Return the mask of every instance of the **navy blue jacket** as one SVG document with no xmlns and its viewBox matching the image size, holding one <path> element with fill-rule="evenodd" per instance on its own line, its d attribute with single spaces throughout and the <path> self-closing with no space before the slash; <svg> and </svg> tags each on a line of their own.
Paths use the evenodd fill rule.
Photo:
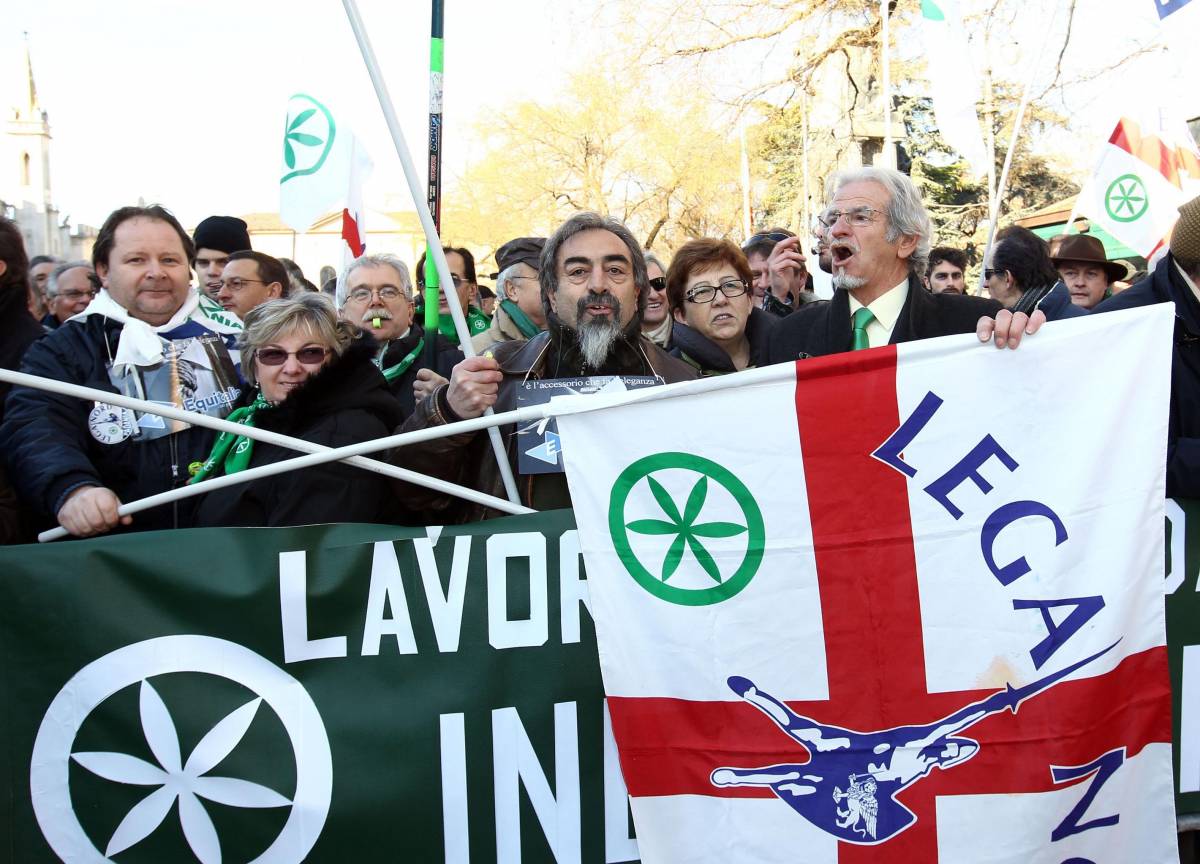
<svg viewBox="0 0 1200 864">
<path fill-rule="evenodd" d="M 6 460 L 10 479 L 22 500 L 47 520 L 53 520 L 67 495 L 84 484 L 108 487 L 125 503 L 182 485 L 187 481 L 189 463 L 207 458 L 216 433 L 201 427 L 190 427 L 174 434 L 148 440 L 129 439 L 113 444 L 100 443 L 89 431 L 89 417 L 96 403 L 25 387 L 14 387 L 8 398 L 0 431 L 0 451 Z M 80 321 L 68 321 L 30 347 L 21 366 L 22 372 L 116 393 L 108 375 L 108 359 L 115 356 L 123 324 L 101 315 L 92 315 Z M 190 526 L 194 499 L 188 500 L 147 510 L 133 516 L 136 530 Z"/>
<path fill-rule="evenodd" d="M 1169 497 L 1200 497 L 1200 303 L 1176 268 L 1174 256 L 1168 254 L 1147 277 L 1128 289 L 1100 303 L 1092 310 L 1092 314 L 1139 307 L 1164 302 L 1174 302 L 1175 320 L 1167 462 L 1166 493 Z"/>
</svg>

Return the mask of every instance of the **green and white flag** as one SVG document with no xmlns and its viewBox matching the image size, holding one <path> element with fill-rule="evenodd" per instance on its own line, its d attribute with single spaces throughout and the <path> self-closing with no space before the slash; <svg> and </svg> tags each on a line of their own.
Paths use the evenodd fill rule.
<svg viewBox="0 0 1200 864">
<path fill-rule="evenodd" d="M 959 11 L 957 0 L 921 0 L 922 26 L 934 114 L 942 139 L 967 161 L 976 177 L 987 172 L 987 158 L 976 108 L 981 90 L 978 77 L 973 65 Z"/>
<path fill-rule="evenodd" d="M 283 221 L 297 232 L 305 232 L 318 220 L 346 198 L 350 188 L 354 137 L 349 128 L 340 124 L 328 106 L 308 94 L 294 94 L 289 101 L 283 139 L 280 181 L 280 215 Z"/>
</svg>

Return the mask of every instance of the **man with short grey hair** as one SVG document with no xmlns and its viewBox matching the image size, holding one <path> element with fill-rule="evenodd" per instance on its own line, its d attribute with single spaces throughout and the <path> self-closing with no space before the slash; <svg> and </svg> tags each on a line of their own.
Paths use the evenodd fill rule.
<svg viewBox="0 0 1200 864">
<path fill-rule="evenodd" d="M 507 341 L 526 341 L 545 329 L 546 323 L 541 301 L 538 277 L 538 264 L 546 240 L 541 237 L 520 237 L 503 244 L 496 252 L 495 259 L 500 272 L 494 275 L 498 302 L 488 329 L 474 336 L 471 341 L 475 351 L 480 354 L 495 345 Z"/>
<path fill-rule="evenodd" d="M 347 265 L 337 282 L 336 299 L 340 317 L 371 334 L 380 344 L 375 360 L 406 417 L 412 413 L 417 399 L 414 389 L 425 358 L 425 333 L 413 316 L 412 282 L 407 265 L 393 254 L 381 253 L 361 256 Z M 448 379 L 455 364 L 463 359 L 462 353 L 440 334 L 436 334 L 435 373 Z"/>
<path fill-rule="evenodd" d="M 905 174 L 886 168 L 864 168 L 837 174 L 830 181 L 830 206 L 819 216 L 830 250 L 834 296 L 831 302 L 808 304 L 783 320 L 771 333 L 768 349 L 769 362 L 781 362 L 953 334 L 976 332 L 983 342 L 995 337 L 997 347 L 1016 347 L 1025 332 L 1034 333 L 1046 318 L 1038 311 L 1031 320 L 1023 314 L 1013 315 L 992 300 L 954 294 L 933 294 L 923 289 L 923 281 L 930 252 L 932 225 L 916 187 Z"/>
<path fill-rule="evenodd" d="M 48 331 L 56 329 L 71 317 L 84 311 L 100 291 L 100 281 L 89 263 L 85 261 L 80 260 L 60 264 L 52 271 L 47 280 L 45 292 L 48 311 L 41 321 L 44 328 Z"/>
<path fill-rule="evenodd" d="M 409 431 L 480 416 L 490 406 L 500 413 L 515 408 L 523 382 L 551 379 L 576 379 L 587 376 L 647 376 L 666 383 L 696 378 L 694 368 L 668 355 L 641 333 L 641 314 L 649 287 L 644 252 L 629 230 L 614 219 L 586 212 L 570 217 L 546 242 L 539 261 L 539 286 L 548 329 L 525 342 L 511 341 L 498 344 L 486 354 L 466 359 L 455 367 L 449 381 L 422 402 L 400 431 Z M 495 495 L 504 496 L 499 469 L 486 435 L 479 431 L 402 447 L 391 456 L 395 463 Z M 456 499 L 401 483 L 396 495 L 405 507 L 443 524 L 453 521 L 472 521 L 495 514 L 478 505 L 459 505 Z M 532 473 L 517 477 L 523 503 L 538 510 L 570 506 L 564 473 Z M 512 426 L 501 430 L 515 474 L 519 472 L 518 451 L 526 438 L 518 438 Z"/>
</svg>

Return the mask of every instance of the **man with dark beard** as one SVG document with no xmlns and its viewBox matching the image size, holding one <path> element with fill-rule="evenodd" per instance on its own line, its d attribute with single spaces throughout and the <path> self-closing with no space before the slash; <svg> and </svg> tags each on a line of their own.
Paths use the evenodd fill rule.
<svg viewBox="0 0 1200 864">
<path fill-rule="evenodd" d="M 621 222 L 592 213 L 579 213 L 568 220 L 547 240 L 540 259 L 539 280 L 548 329 L 525 342 L 502 342 L 481 356 L 468 358 L 454 368 L 450 381 L 424 400 L 400 430 L 405 432 L 480 416 L 490 406 L 500 413 L 515 408 L 521 382 L 589 376 L 646 376 L 667 383 L 696 378 L 693 368 L 671 357 L 641 333 L 641 317 L 649 289 L 644 253 L 635 238 Z M 501 497 L 505 496 L 493 451 L 483 431 L 429 441 L 400 448 L 391 456 L 393 463 Z M 518 451 L 524 440 L 509 426 L 502 430 L 523 503 L 538 510 L 571 506 L 564 473 L 519 474 Z M 433 524 L 470 521 L 498 514 L 483 507 L 406 484 L 396 484 L 401 505 Z"/>
</svg>

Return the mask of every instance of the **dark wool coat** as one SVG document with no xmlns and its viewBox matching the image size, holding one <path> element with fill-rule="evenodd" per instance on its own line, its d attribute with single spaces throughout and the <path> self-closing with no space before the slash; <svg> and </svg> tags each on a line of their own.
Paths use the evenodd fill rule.
<svg viewBox="0 0 1200 864">
<path fill-rule="evenodd" d="M 1157 265 L 1151 274 L 1136 284 L 1097 305 L 1092 311 L 1092 315 L 1166 302 L 1174 302 L 1175 314 L 1167 460 L 1166 494 L 1170 497 L 1200 497 L 1200 303 L 1176 268 L 1174 256 L 1168 253 Z"/>
<path fill-rule="evenodd" d="M 398 401 L 404 419 L 411 415 L 415 407 L 415 398 L 413 387 L 418 370 L 424 366 L 424 346 L 422 352 L 404 374 L 391 381 L 387 385 Z M 414 323 L 408 334 L 400 339 L 390 340 L 382 360 L 381 368 L 385 370 L 398 363 L 414 349 L 423 335 L 423 329 Z M 454 366 L 464 359 L 461 350 L 438 332 L 436 336 L 436 350 L 434 372 L 449 380 Z"/>
<path fill-rule="evenodd" d="M 384 476 L 340 463 L 327 463 L 220 489 L 204 496 L 197 511 L 197 526 L 289 526 L 343 522 L 387 522 L 389 490 Z M 385 380 L 372 361 L 378 345 L 366 336 L 357 338 L 345 352 L 289 394 L 288 398 L 274 407 L 258 411 L 254 426 L 332 448 L 387 436 L 402 419 L 397 401 L 388 391 Z M 250 467 L 254 468 L 302 455 L 297 451 L 263 442 L 254 442 Z"/>
<path fill-rule="evenodd" d="M 848 292 L 836 289 L 833 300 L 807 304 L 779 322 L 770 335 L 768 347 L 768 363 L 789 362 L 807 356 L 821 356 L 851 350 L 852 333 Z M 910 276 L 908 295 L 891 335 L 890 345 L 941 336 L 974 332 L 979 319 L 985 316 L 992 317 L 1004 307 L 994 300 L 948 293 L 934 294 L 924 289 L 918 280 Z"/>
</svg>

